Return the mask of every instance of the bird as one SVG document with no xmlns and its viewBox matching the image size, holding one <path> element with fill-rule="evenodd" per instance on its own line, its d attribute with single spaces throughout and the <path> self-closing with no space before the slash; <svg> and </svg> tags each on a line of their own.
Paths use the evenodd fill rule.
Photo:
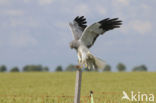
<svg viewBox="0 0 156 103">
<path fill-rule="evenodd" d="M 78 16 L 71 22 L 69 22 L 69 26 L 71 29 L 74 39 L 69 44 L 69 45 L 71 49 L 75 49 L 77 53 L 78 58 L 78 62 L 81 68 L 88 68 L 89 70 L 92 69 L 104 69 L 105 65 L 106 67 L 106 62 L 103 60 L 99 58 L 94 56 L 90 51 L 89 49 L 93 46 L 97 38 L 101 35 L 105 34 L 105 32 L 112 30 L 116 28 L 120 28 L 121 24 L 122 26 L 122 21 L 117 18 L 109 19 L 111 18 L 106 18 L 97 22 L 96 22 L 89 26 L 87 26 L 87 22 L 85 17 L 83 16 Z"/>
</svg>

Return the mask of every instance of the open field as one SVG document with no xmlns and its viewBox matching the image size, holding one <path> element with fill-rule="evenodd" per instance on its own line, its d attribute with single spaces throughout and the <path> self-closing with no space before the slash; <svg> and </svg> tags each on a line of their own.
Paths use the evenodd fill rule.
<svg viewBox="0 0 156 103">
<path fill-rule="evenodd" d="M 75 74 L 74 72 L 70 72 L 50 73 L 43 72 L 41 73 L 1 73 L 0 76 L 0 103 L 73 103 L 74 90 L 75 84 Z M 133 103 L 126 100 L 121 100 L 122 95 L 122 91 L 126 91 L 129 95 L 131 91 L 145 93 L 152 93 L 156 96 L 156 73 L 152 72 L 132 72 L 134 73 L 126 72 L 116 73 L 106 72 L 102 73 L 96 72 L 83 72 L 82 84 L 81 95 L 81 103 L 90 103 L 89 95 L 89 91 L 92 90 L 94 93 L 94 102 L 97 103 Z M 139 102 L 142 103 L 147 103 L 145 102 Z M 138 102 L 133 102 L 136 103 Z M 155 102 L 156 103 L 156 99 Z"/>
</svg>

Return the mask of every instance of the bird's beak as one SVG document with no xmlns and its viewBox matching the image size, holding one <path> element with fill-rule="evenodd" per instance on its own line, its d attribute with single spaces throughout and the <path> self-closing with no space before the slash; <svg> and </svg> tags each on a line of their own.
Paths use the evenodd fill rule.
<svg viewBox="0 0 156 103">
<path fill-rule="evenodd" d="M 73 44 L 69 43 L 71 49 L 73 49 L 72 45 Z"/>
<path fill-rule="evenodd" d="M 74 49 L 72 48 L 74 47 L 70 46 L 71 49 Z"/>
</svg>

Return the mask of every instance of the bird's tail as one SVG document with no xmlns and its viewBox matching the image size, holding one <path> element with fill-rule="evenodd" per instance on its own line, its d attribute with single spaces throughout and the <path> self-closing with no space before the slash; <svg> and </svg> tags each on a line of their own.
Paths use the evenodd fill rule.
<svg viewBox="0 0 156 103">
<path fill-rule="evenodd" d="M 97 57 L 93 57 L 95 58 L 95 62 L 97 66 L 98 69 L 104 69 L 106 65 L 106 62 L 101 59 Z"/>
<path fill-rule="evenodd" d="M 87 65 L 90 70 L 91 68 L 94 69 L 104 69 L 104 68 L 106 65 L 105 61 L 103 61 L 103 60 L 99 58 L 94 56 L 93 54 L 89 53 L 88 52 L 88 56 Z"/>
</svg>

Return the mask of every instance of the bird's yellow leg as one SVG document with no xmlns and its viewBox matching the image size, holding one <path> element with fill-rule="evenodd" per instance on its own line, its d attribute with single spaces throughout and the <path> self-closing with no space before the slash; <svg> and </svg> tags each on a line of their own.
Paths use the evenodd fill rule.
<svg viewBox="0 0 156 103">
<path fill-rule="evenodd" d="M 85 64 L 85 68 L 89 67 L 88 66 L 86 62 Z"/>
<path fill-rule="evenodd" d="M 83 64 L 80 59 L 79 61 L 78 59 L 79 67 L 80 68 L 82 69 L 83 68 Z"/>
<path fill-rule="evenodd" d="M 83 63 L 82 64 L 81 62 L 80 67 L 83 68 Z"/>
</svg>

